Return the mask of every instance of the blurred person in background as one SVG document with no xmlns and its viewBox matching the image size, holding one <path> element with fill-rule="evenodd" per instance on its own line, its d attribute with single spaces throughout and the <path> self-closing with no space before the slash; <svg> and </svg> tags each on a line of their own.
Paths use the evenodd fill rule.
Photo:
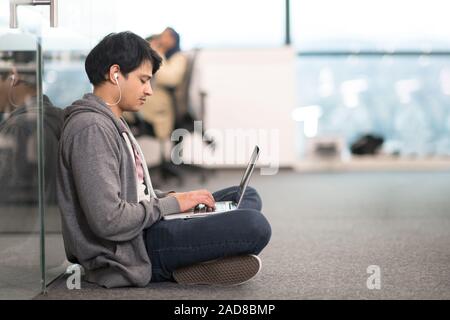
<svg viewBox="0 0 450 320">
<path fill-rule="evenodd" d="M 152 124 L 155 135 L 157 138 L 162 140 L 169 139 L 175 125 L 175 116 L 176 112 L 173 99 L 170 90 L 176 90 L 182 81 L 186 71 L 187 61 L 180 48 L 180 35 L 173 29 L 168 26 L 161 34 L 152 36 L 147 38 L 150 46 L 162 57 L 162 63 L 161 67 L 153 81 L 153 94 L 152 99 L 148 99 L 140 111 L 143 120 Z"/>
</svg>

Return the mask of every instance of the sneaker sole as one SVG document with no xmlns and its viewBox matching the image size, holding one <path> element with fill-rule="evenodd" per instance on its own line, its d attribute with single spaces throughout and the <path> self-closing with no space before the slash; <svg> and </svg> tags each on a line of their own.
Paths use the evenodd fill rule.
<svg viewBox="0 0 450 320">
<path fill-rule="evenodd" d="M 193 285 L 198 284 L 215 285 L 230 286 L 242 284 L 248 281 L 252 278 L 257 275 L 261 268 L 261 262 L 260 258 L 254 255 L 244 255 L 242 256 L 229 257 L 198 264 L 178 269 L 174 271 L 173 276 L 176 282 L 180 284 L 186 284 Z"/>
</svg>

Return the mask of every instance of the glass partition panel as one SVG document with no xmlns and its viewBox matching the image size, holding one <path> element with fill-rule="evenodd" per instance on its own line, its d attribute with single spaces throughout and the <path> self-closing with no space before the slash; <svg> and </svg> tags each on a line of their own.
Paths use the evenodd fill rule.
<svg viewBox="0 0 450 320">
<path fill-rule="evenodd" d="M 38 120 L 39 116 L 37 67 L 38 59 L 37 41 L 35 37 L 21 32 L 11 33 L 0 32 L 0 39 L 0 299 L 15 299 L 30 298 L 41 290 L 42 283 L 41 228 L 41 212 L 39 208 L 39 175 Z M 2 9 L 7 1 L 1 1 Z"/>
</svg>

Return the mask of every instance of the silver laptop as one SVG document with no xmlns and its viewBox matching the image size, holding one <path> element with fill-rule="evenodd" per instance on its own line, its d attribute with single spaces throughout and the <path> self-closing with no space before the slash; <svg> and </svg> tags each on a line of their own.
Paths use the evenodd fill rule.
<svg viewBox="0 0 450 320">
<path fill-rule="evenodd" d="M 223 201 L 215 202 L 215 209 L 210 212 L 206 206 L 201 204 L 196 206 L 196 207 L 185 212 L 178 213 L 167 215 L 163 217 L 164 220 L 181 219 L 187 219 L 204 217 L 209 215 L 216 214 L 238 209 L 242 202 L 244 194 L 256 164 L 256 162 L 259 156 L 260 150 L 258 146 L 255 146 L 252 154 L 250 160 L 239 185 L 239 193 L 240 197 L 237 203 L 233 201 Z"/>
</svg>

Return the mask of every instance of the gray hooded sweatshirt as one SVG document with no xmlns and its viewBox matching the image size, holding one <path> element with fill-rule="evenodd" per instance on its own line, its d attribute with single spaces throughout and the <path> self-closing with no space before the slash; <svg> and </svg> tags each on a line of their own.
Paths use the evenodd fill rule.
<svg viewBox="0 0 450 320">
<path fill-rule="evenodd" d="M 71 262 L 80 264 L 85 268 L 85 280 L 107 287 L 137 286 L 144 287 L 151 281 L 151 265 L 143 238 L 143 230 L 160 220 L 164 215 L 179 212 L 180 208 L 176 198 L 167 195 L 167 193 L 155 190 L 150 200 L 138 201 L 137 179 L 134 159 L 127 146 L 119 120 L 99 97 L 92 94 L 86 94 L 83 99 L 75 101 L 72 106 L 65 109 L 64 126 L 60 141 L 57 182 L 57 197 L 62 216 L 62 231 L 67 258 Z M 147 187 L 152 189 L 151 184 L 147 173 L 146 178 Z"/>
</svg>

